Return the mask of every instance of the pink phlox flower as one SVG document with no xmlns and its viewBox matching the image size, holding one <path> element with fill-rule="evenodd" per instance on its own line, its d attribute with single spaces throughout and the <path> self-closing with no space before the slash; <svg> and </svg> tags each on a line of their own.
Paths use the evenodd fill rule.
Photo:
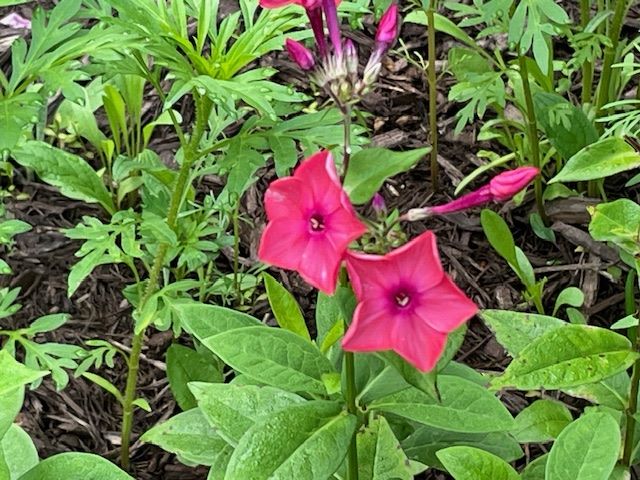
<svg viewBox="0 0 640 480">
<path fill-rule="evenodd" d="M 454 330 L 475 315 L 477 307 L 453 282 L 444 272 L 438 254 L 435 235 L 431 231 L 427 231 L 403 246 L 383 256 L 348 252 L 346 258 L 348 272 L 358 303 L 350 326 L 341 344 L 346 351 L 363 352 L 393 350 L 423 373 L 433 369 L 444 350 L 448 333 Z"/>
<path fill-rule="evenodd" d="M 332 294 L 335 290 L 339 270 L 348 245 L 367 231 L 366 227 L 357 218 L 348 197 L 340 183 L 332 156 L 328 151 L 320 151 L 301 163 L 292 176 L 273 181 L 265 194 L 265 208 L 269 222 L 262 235 L 258 255 L 261 261 L 283 268 L 297 271 L 311 285 L 328 294 Z"/>
<path fill-rule="evenodd" d="M 381 17 L 375 37 L 376 42 L 384 43 L 388 45 L 392 44 L 395 41 L 398 34 L 398 4 L 392 3 Z"/>
<path fill-rule="evenodd" d="M 492 196 L 495 201 L 507 201 L 527 186 L 539 173 L 539 169 L 535 167 L 526 166 L 503 172 L 491 179 L 489 185 Z"/>
</svg>

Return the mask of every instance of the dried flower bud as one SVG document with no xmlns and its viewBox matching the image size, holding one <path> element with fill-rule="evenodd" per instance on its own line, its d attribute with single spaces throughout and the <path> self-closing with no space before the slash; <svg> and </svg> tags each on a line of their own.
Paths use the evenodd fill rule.
<svg viewBox="0 0 640 480">
<path fill-rule="evenodd" d="M 383 43 L 389 46 L 395 41 L 398 34 L 398 4 L 392 3 L 382 16 L 379 23 L 375 38 L 376 42 Z"/>
<path fill-rule="evenodd" d="M 287 38 L 285 42 L 285 46 L 291 59 L 297 63 L 299 67 L 303 70 L 310 70 L 315 66 L 315 61 L 312 53 L 301 43 L 289 38 Z"/>
<path fill-rule="evenodd" d="M 513 170 L 506 171 L 499 174 L 492 179 L 489 184 L 490 190 L 494 200 L 499 201 L 507 201 L 527 186 L 538 174 L 539 170 L 534 167 L 521 167 Z"/>
</svg>

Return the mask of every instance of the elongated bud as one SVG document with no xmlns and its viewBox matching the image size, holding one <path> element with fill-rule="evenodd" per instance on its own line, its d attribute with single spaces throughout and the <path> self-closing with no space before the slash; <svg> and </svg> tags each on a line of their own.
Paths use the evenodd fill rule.
<svg viewBox="0 0 640 480">
<path fill-rule="evenodd" d="M 398 4 L 392 3 L 382 16 L 380 21 L 378 27 L 375 37 L 376 42 L 383 43 L 389 46 L 395 41 L 398 34 Z"/>
<path fill-rule="evenodd" d="M 445 204 L 436 206 L 410 210 L 400 218 L 403 220 L 410 221 L 420 220 L 432 215 L 439 215 L 457 212 L 485 204 L 491 201 L 503 202 L 508 200 L 525 188 L 535 177 L 540 171 L 534 167 L 521 167 L 516 169 L 503 172 L 491 179 L 489 183 L 476 190 L 462 196 Z"/>
<path fill-rule="evenodd" d="M 358 55 L 357 50 L 354 44 L 351 39 L 347 39 L 344 44 L 345 62 L 346 69 L 348 74 L 354 77 L 357 76 L 358 70 Z"/>
<path fill-rule="evenodd" d="M 285 46 L 291 59 L 295 61 L 302 70 L 310 70 L 315 66 L 315 61 L 312 53 L 301 43 L 289 38 L 287 38 L 285 42 Z"/>
<path fill-rule="evenodd" d="M 494 200 L 499 201 L 505 201 L 511 198 L 516 194 L 527 186 L 538 174 L 539 170 L 534 167 L 520 167 L 513 170 L 506 171 L 499 174 L 490 181 L 489 186 Z"/>
<path fill-rule="evenodd" d="M 372 207 L 376 214 L 380 215 L 381 214 L 386 212 L 386 204 L 383 197 L 378 193 L 376 193 L 373 198 L 372 201 Z"/>
</svg>

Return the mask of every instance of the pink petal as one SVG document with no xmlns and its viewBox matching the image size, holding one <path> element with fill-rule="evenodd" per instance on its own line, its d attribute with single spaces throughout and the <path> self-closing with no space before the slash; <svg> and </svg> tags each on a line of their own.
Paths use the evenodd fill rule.
<svg viewBox="0 0 640 480">
<path fill-rule="evenodd" d="M 261 238 L 258 253 L 258 257 L 262 262 L 271 264 L 279 267 L 293 270 L 297 269 L 309 241 L 306 222 L 296 222 L 285 220 L 274 220 L 269 223 L 263 232 Z"/>
<path fill-rule="evenodd" d="M 327 235 L 334 247 L 338 251 L 344 251 L 350 243 L 366 233 L 367 229 L 365 225 L 361 222 L 358 219 L 350 210 L 340 209 L 326 217 L 325 222 Z"/>
<path fill-rule="evenodd" d="M 412 286 L 418 292 L 424 291 L 438 284 L 441 280 L 444 274 L 437 248 L 436 238 L 432 231 L 426 231 L 406 244 L 386 255 L 385 257 L 389 262 L 393 264 L 397 272 L 396 276 L 403 280 L 401 282 Z"/>
<path fill-rule="evenodd" d="M 301 254 L 296 252 L 299 263 L 297 267 L 298 272 L 306 282 L 317 288 L 328 295 L 332 295 L 335 290 L 343 255 L 343 251 L 337 252 L 324 235 L 319 236 L 311 235 L 305 249 Z"/>
<path fill-rule="evenodd" d="M 345 257 L 350 281 L 357 299 L 361 301 L 366 299 L 385 298 L 389 295 L 389 290 L 394 287 L 399 283 L 398 272 L 392 263 L 387 260 L 386 256 L 364 254 L 348 251 Z"/>
<path fill-rule="evenodd" d="M 431 328 L 418 317 L 414 316 L 411 318 L 406 318 L 403 328 L 397 328 L 393 335 L 393 339 L 392 349 L 407 361 L 421 371 L 426 372 L 430 371 L 434 368 L 443 352 L 446 344 L 447 336 Z"/>
<path fill-rule="evenodd" d="M 333 158 L 329 151 L 324 150 L 314 154 L 310 157 L 301 163 L 294 173 L 294 177 L 302 181 L 308 189 L 310 188 L 315 203 L 323 206 L 324 212 L 328 214 L 341 207 L 341 195 L 345 195 L 338 176 L 336 170 Z"/>
<path fill-rule="evenodd" d="M 313 200 L 310 190 L 298 179 L 291 177 L 286 177 L 275 181 L 270 184 L 265 194 L 264 200 L 266 213 L 269 220 L 281 219 L 298 220 L 306 216 L 306 212 L 313 208 Z"/>
<path fill-rule="evenodd" d="M 455 284 L 447 275 L 444 275 L 441 282 L 423 294 L 420 300 L 420 304 L 416 308 L 416 314 L 432 328 L 442 333 L 448 333 L 454 330 L 472 317 L 477 313 L 478 309 L 474 302 L 467 297 Z"/>
<path fill-rule="evenodd" d="M 366 301 L 359 304 L 356 309 L 353 316 L 353 320 L 346 333 L 342 341 L 342 345 L 345 350 L 365 352 L 385 350 L 391 349 L 392 343 L 390 336 L 390 323 L 392 320 L 386 315 L 385 310 L 379 302 L 373 301 Z"/>
</svg>

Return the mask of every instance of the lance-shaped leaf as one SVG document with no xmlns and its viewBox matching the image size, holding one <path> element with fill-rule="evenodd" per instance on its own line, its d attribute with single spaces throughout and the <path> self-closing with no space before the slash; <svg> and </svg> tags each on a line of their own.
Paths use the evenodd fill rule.
<svg viewBox="0 0 640 480">
<path fill-rule="evenodd" d="M 501 376 L 494 378 L 490 385 L 494 388 L 539 389 L 556 389 L 567 388 L 598 381 L 621 372 L 631 366 L 639 355 L 632 350 L 630 341 L 623 336 L 605 329 L 591 326 L 569 324 L 553 330 L 535 340 L 521 351 Z"/>
<path fill-rule="evenodd" d="M 62 453 L 48 458 L 44 460 L 19 478 L 22 480 L 133 480 L 133 478 L 109 461 L 97 455 L 85 453 Z"/>
<path fill-rule="evenodd" d="M 503 480 L 519 480 L 520 477 L 514 469 L 502 459 L 490 453 L 473 447 L 461 446 L 456 446 L 440 450 L 437 454 L 439 459 L 455 480 L 476 480 L 480 479 Z"/>
</svg>

